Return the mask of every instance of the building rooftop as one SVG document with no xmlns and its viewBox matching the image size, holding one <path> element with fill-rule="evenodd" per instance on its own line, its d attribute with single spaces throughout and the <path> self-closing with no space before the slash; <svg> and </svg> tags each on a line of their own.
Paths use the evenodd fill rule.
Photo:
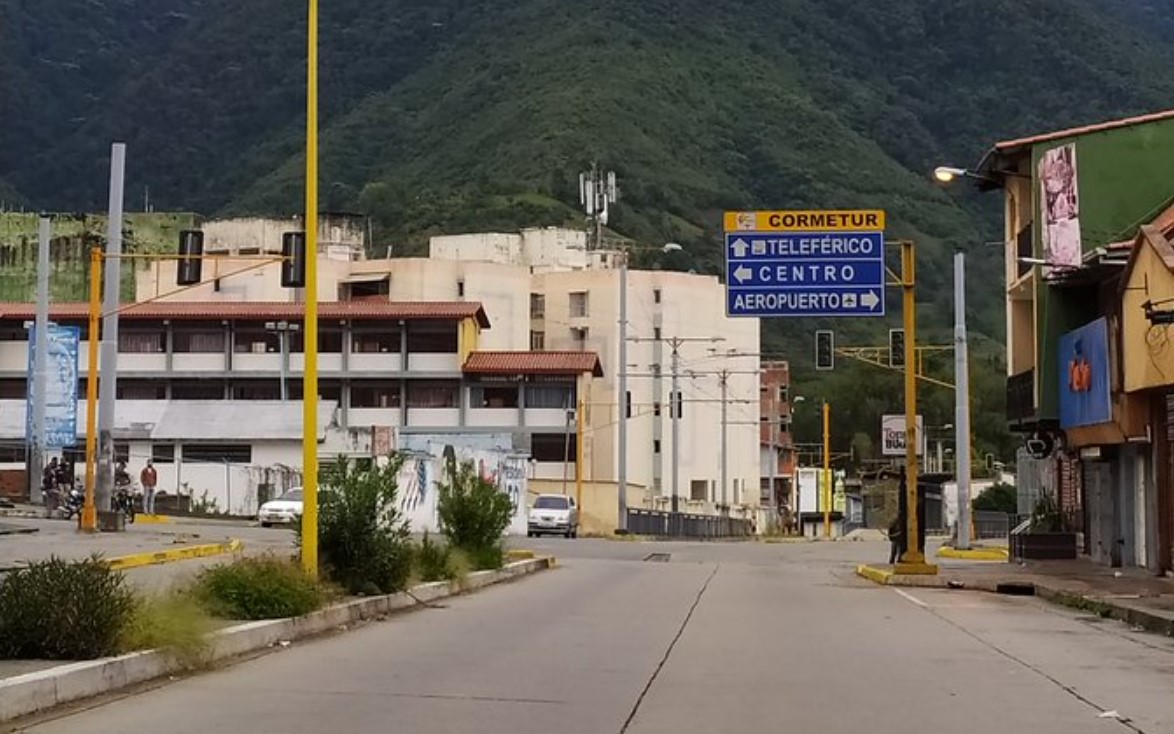
<svg viewBox="0 0 1174 734">
<path fill-rule="evenodd" d="M 1010 152 L 1017 149 L 1045 142 L 1083 135 L 1169 119 L 1174 119 L 1174 109 L 1142 115 L 1107 121 L 1009 140 L 996 143 L 995 149 L 1001 152 Z"/>
<path fill-rule="evenodd" d="M 499 375 L 542 374 L 559 375 L 576 375 L 589 372 L 596 377 L 603 377 L 603 370 L 598 356 L 595 352 L 575 351 L 477 351 L 470 354 L 462 369 L 465 374 Z"/>
<path fill-rule="evenodd" d="M 120 313 L 120 319 L 143 320 L 198 320 L 221 319 L 257 320 L 302 320 L 304 312 L 303 304 L 282 302 L 178 301 L 157 301 L 138 304 L 127 304 Z M 318 313 L 320 319 L 373 320 L 411 319 L 416 320 L 446 320 L 475 318 L 483 329 L 491 325 L 480 302 L 452 301 L 418 302 L 361 300 L 363 301 L 319 302 Z M 62 320 L 86 320 L 90 306 L 86 303 L 57 303 L 50 306 L 50 318 Z M 35 303 L 0 303 L 0 320 L 30 320 L 35 318 Z"/>
</svg>

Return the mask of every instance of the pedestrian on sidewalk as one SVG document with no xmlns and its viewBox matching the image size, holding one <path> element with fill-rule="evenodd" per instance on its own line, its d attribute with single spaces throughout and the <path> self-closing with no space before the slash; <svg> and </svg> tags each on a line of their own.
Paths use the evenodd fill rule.
<svg viewBox="0 0 1174 734">
<path fill-rule="evenodd" d="M 890 542 L 890 551 L 889 564 L 892 565 L 896 563 L 904 553 L 904 536 L 905 524 L 900 514 L 898 514 L 891 523 L 888 530 L 888 535 Z"/>
<path fill-rule="evenodd" d="M 155 500 L 157 480 L 157 474 L 150 459 L 146 465 L 142 471 L 140 476 L 140 480 L 143 490 L 143 512 L 148 515 L 155 515 Z"/>
</svg>

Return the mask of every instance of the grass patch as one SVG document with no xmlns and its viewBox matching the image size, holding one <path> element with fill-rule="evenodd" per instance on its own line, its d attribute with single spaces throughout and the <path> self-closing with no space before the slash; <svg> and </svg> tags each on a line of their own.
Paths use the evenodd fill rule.
<svg viewBox="0 0 1174 734">
<path fill-rule="evenodd" d="M 318 609 L 324 602 L 325 592 L 293 562 L 272 556 L 263 556 L 256 558 L 240 558 L 230 564 L 216 566 L 203 571 L 197 578 L 192 590 L 201 606 L 214 616 L 237 620 L 275 619 L 302 615 Z"/>
<path fill-rule="evenodd" d="M 205 655 L 208 649 L 207 635 L 214 631 L 217 625 L 192 592 L 185 590 L 139 601 L 122 636 L 122 650 L 129 651 L 159 649 L 169 653 L 187 669 L 198 669 L 206 664 Z"/>
</svg>

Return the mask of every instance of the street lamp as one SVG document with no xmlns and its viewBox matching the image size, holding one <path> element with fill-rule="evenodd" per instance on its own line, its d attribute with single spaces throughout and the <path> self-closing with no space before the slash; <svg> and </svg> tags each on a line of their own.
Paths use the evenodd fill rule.
<svg viewBox="0 0 1174 734">
<path fill-rule="evenodd" d="M 936 180 L 942 183 L 952 183 L 956 178 L 965 176 L 967 172 L 965 169 L 947 166 L 938 166 L 933 170 L 933 175 Z"/>
<path fill-rule="evenodd" d="M 284 321 L 266 322 L 265 327 L 268 332 L 277 334 L 278 338 L 281 359 L 280 372 L 280 399 L 285 403 L 288 399 L 288 381 L 287 377 L 289 370 L 289 333 L 299 331 L 299 324 Z"/>
</svg>

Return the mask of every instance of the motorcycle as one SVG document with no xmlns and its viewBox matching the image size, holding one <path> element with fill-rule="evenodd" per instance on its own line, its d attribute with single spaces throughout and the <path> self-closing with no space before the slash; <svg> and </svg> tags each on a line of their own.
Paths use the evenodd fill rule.
<svg viewBox="0 0 1174 734">
<path fill-rule="evenodd" d="M 134 497 L 131 490 L 131 484 L 128 482 L 120 482 L 116 488 L 114 496 L 112 499 L 112 509 L 115 511 L 120 511 L 124 513 L 128 522 L 133 524 L 135 519 L 135 512 Z"/>
<path fill-rule="evenodd" d="M 71 487 L 64 495 L 57 508 L 57 512 L 65 517 L 66 520 L 71 520 L 75 515 L 80 517 L 85 503 L 85 495 L 78 487 Z"/>
</svg>

